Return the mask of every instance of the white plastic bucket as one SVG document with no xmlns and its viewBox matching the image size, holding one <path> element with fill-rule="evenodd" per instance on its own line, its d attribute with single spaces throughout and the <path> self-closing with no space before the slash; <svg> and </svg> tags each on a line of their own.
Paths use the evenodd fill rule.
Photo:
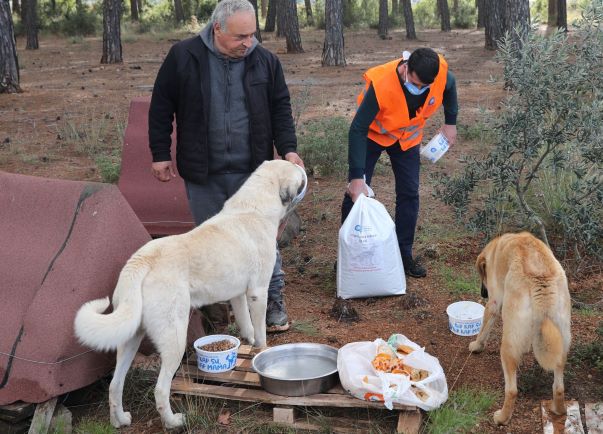
<svg viewBox="0 0 603 434">
<path fill-rule="evenodd" d="M 481 304 L 470 301 L 461 301 L 450 304 L 446 309 L 449 319 L 449 329 L 455 334 L 462 336 L 470 336 L 478 334 L 481 328 L 485 308 Z"/>
<path fill-rule="evenodd" d="M 240 345 L 240 341 L 235 337 L 228 335 L 210 335 L 199 338 L 194 342 L 194 346 L 197 356 L 198 369 L 205 372 L 212 373 L 219 373 L 228 371 L 234 368 L 236 364 L 238 349 Z M 227 350 L 216 352 L 201 350 L 200 348 L 208 344 L 223 340 L 227 340 L 233 343 L 234 347 Z"/>
<path fill-rule="evenodd" d="M 421 148 L 420 154 L 427 159 L 433 163 L 434 163 L 439 159 L 446 153 L 449 148 L 449 143 L 446 137 L 441 133 L 439 133 L 431 139 L 428 144 Z"/>
</svg>

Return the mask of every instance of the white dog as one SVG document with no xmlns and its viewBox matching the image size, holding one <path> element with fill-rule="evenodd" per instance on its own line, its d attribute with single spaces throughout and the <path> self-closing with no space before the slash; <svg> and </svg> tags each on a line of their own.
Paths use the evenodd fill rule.
<svg viewBox="0 0 603 434">
<path fill-rule="evenodd" d="M 161 356 L 161 367 L 155 390 L 156 407 L 166 428 L 174 428 L 184 425 L 184 415 L 172 413 L 169 402 L 171 382 L 185 352 L 190 309 L 228 300 L 231 304 L 242 337 L 256 347 L 266 346 L 266 324 L 267 291 L 276 258 L 275 245 L 279 223 L 292 209 L 304 193 L 307 182 L 303 169 L 287 161 L 275 160 L 263 163 L 225 204 L 221 212 L 188 233 L 152 240 L 135 252 L 122 269 L 112 299 L 114 311 L 109 314 L 102 314 L 109 306 L 109 297 L 90 301 L 81 307 L 75 318 L 75 333 L 83 344 L 99 350 L 117 349 L 116 366 L 109 392 L 111 425 L 118 427 L 131 424 L 131 414 L 123 411 L 122 396 L 125 377 L 145 333 L 151 338 Z"/>
</svg>

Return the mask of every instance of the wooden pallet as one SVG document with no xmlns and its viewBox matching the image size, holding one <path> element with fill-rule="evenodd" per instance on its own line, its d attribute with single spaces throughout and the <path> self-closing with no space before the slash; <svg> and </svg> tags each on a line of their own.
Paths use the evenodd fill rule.
<svg viewBox="0 0 603 434">
<path fill-rule="evenodd" d="M 225 373 L 205 373 L 199 370 L 195 364 L 183 363 L 172 382 L 172 393 L 268 404 L 274 405 L 273 416 L 275 422 L 298 429 L 317 430 L 325 428 L 306 422 L 295 420 L 295 407 L 369 408 L 385 409 L 382 403 L 359 400 L 347 393 L 339 384 L 325 393 L 299 397 L 290 397 L 277 395 L 266 392 L 261 388 L 258 374 L 253 371 L 251 360 L 256 352 L 249 346 L 240 346 L 238 354 L 238 358 L 234 369 Z M 397 433 L 414 434 L 419 432 L 421 421 L 421 413 L 416 407 L 394 404 L 394 409 L 399 412 Z M 353 421 L 354 428 L 350 431 L 350 421 L 345 421 L 347 426 L 340 426 L 342 421 L 333 418 L 331 428 L 334 432 L 368 432 L 368 424 L 361 421 Z"/>
</svg>

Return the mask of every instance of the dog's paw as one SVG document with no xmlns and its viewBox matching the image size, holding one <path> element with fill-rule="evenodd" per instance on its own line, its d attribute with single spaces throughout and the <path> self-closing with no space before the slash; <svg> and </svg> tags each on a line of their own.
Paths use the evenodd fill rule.
<svg viewBox="0 0 603 434">
<path fill-rule="evenodd" d="M 132 421 L 131 413 L 129 412 L 122 412 L 113 414 L 111 414 L 110 419 L 111 419 L 111 423 L 115 428 L 119 428 L 123 426 L 127 426 L 131 425 L 131 419 Z"/>
<path fill-rule="evenodd" d="M 184 414 L 180 413 L 175 413 L 177 414 L 174 414 L 170 417 L 165 419 L 164 422 L 165 428 L 170 429 L 178 428 L 184 426 L 185 422 L 185 418 Z"/>
<path fill-rule="evenodd" d="M 502 409 L 501 410 L 497 410 L 494 414 L 493 419 L 496 424 L 501 425 L 507 425 L 512 417 L 504 415 Z"/>
<path fill-rule="evenodd" d="M 484 346 L 482 345 L 476 340 L 477 341 L 472 341 L 469 345 L 469 351 L 473 353 L 478 353 L 483 351 L 484 350 Z"/>
</svg>

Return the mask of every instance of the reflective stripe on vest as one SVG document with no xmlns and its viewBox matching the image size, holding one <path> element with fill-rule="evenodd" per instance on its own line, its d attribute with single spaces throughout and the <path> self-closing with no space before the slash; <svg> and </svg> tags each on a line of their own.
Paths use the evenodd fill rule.
<svg viewBox="0 0 603 434">
<path fill-rule="evenodd" d="M 387 147 L 399 142 L 402 149 L 406 150 L 419 144 L 422 139 L 425 120 L 435 113 L 442 103 L 447 77 L 448 65 L 443 56 L 439 55 L 439 71 L 429 90 L 424 105 L 417 110 L 414 118 L 410 119 L 404 93 L 397 71 L 398 66 L 402 59 L 397 59 L 370 69 L 363 75 L 366 82 L 365 87 L 358 97 L 356 102 L 360 105 L 369 87 L 373 85 L 378 104 L 380 109 L 369 129 L 368 137 L 382 146 Z"/>
</svg>

